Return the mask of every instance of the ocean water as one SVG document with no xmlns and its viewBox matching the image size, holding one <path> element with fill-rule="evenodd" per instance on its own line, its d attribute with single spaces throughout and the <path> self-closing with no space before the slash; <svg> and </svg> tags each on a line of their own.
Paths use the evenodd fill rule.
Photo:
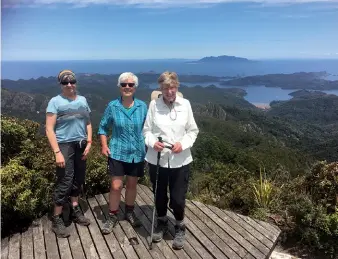
<svg viewBox="0 0 338 259">
<path fill-rule="evenodd" d="M 199 64 L 190 62 L 183 60 L 101 60 L 97 61 L 1 61 L 1 78 L 14 80 L 23 79 L 29 79 L 43 77 L 56 76 L 58 72 L 64 69 L 70 69 L 77 73 L 90 73 L 113 74 L 129 71 L 137 73 L 153 71 L 159 73 L 168 70 L 174 71 L 180 74 L 211 75 L 214 76 L 245 76 L 278 73 L 313 72 L 325 71 L 330 74 L 326 79 L 329 80 L 338 80 L 338 60 L 267 60 L 244 64 Z M 278 88 L 267 88 L 263 86 L 253 86 L 249 87 L 243 87 L 248 93 L 245 98 L 251 102 L 264 103 L 268 103 L 274 100 L 287 100 L 291 98 L 288 94 L 295 90 L 285 90 Z M 217 83 L 211 82 L 209 83 L 200 83 L 200 85 L 205 86 L 212 84 L 219 86 Z M 326 92 L 338 95 L 338 90 Z M 186 83 L 182 82 L 182 84 L 189 85 L 196 85 Z"/>
</svg>

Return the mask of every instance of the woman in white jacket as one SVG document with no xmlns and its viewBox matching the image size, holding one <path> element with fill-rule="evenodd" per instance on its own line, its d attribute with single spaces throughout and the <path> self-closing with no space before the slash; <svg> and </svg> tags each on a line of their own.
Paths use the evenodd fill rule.
<svg viewBox="0 0 338 259">
<path fill-rule="evenodd" d="M 190 170 L 190 164 L 193 160 L 190 150 L 196 139 L 199 131 L 194 118 L 190 102 L 177 94 L 179 83 L 176 72 L 165 72 L 159 77 L 158 81 L 162 95 L 150 103 L 147 116 L 144 127 L 145 144 L 148 148 L 145 159 L 149 165 L 149 174 L 154 188 L 156 177 L 157 154 L 161 151 L 160 165 L 157 186 L 156 200 L 157 220 L 157 226 L 154 232 L 153 239 L 154 242 L 160 242 L 165 234 L 168 230 L 167 207 L 168 202 L 167 189 L 169 184 L 170 196 L 170 201 L 169 205 L 172 209 L 176 220 L 173 248 L 178 249 L 183 249 L 185 238 L 185 228 L 184 219 L 185 201 L 188 185 Z M 158 137 L 162 137 L 164 143 L 158 141 Z M 164 148 L 170 144 L 171 148 Z"/>
</svg>

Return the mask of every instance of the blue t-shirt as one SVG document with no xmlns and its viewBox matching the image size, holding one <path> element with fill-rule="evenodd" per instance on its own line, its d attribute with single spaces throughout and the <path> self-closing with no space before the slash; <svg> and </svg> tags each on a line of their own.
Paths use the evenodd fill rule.
<svg viewBox="0 0 338 259">
<path fill-rule="evenodd" d="M 85 97 L 78 95 L 75 100 L 69 99 L 61 95 L 57 95 L 50 100 L 47 107 L 46 112 L 49 113 L 57 114 L 55 129 L 56 137 L 58 143 L 63 143 L 68 142 L 79 141 L 87 138 L 87 125 L 90 121 L 90 113 L 91 111 Z"/>
</svg>

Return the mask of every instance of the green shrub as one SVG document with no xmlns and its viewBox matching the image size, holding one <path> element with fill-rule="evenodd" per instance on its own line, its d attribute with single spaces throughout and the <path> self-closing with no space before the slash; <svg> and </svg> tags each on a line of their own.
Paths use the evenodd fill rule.
<svg viewBox="0 0 338 259">
<path fill-rule="evenodd" d="M 21 221 L 26 221 L 42 215 L 46 210 L 50 204 L 52 185 L 43 173 L 44 172 L 30 169 L 22 165 L 19 159 L 14 159 L 1 169 L 1 180 L 2 212 L 1 210 L 2 218 L 2 233 L 19 228 Z"/>
<path fill-rule="evenodd" d="M 338 255 L 338 213 L 331 214 L 327 214 L 326 208 L 320 205 L 317 205 L 312 202 L 309 196 L 301 196 L 297 199 L 296 199 L 294 204 L 289 207 L 289 211 L 290 215 L 293 219 L 295 225 L 293 230 L 290 234 L 296 237 L 312 251 L 320 250 L 334 258 L 334 256 Z"/>
<path fill-rule="evenodd" d="M 327 162 L 324 161 L 316 163 L 311 171 L 311 174 L 307 177 L 305 183 L 308 190 L 314 202 L 323 206 L 327 209 L 328 213 L 338 211 L 337 205 L 338 195 L 338 162 L 328 164 Z"/>
<path fill-rule="evenodd" d="M 39 124 L 35 122 L 27 120 L 19 120 L 15 118 L 5 116 L 1 116 L 1 161 L 2 165 L 8 163 L 11 158 L 13 158 L 20 153 L 23 145 L 23 141 L 27 139 L 35 139 L 39 126 Z"/>
</svg>

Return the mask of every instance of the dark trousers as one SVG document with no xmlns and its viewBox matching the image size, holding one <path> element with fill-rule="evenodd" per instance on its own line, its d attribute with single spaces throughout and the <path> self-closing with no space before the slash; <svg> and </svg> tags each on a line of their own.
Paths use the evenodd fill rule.
<svg viewBox="0 0 338 259">
<path fill-rule="evenodd" d="M 184 219 L 185 200 L 188 187 L 190 168 L 188 164 L 184 166 L 179 168 L 164 168 L 160 167 L 159 170 L 156 199 L 156 208 L 158 217 L 162 217 L 167 215 L 167 210 L 168 200 L 167 189 L 169 184 L 170 201 L 169 206 L 173 211 L 174 216 L 176 220 L 180 221 Z M 150 177 L 153 187 L 153 193 L 155 192 L 155 188 L 156 174 L 157 166 L 155 165 L 149 164 L 149 171 Z"/>
<path fill-rule="evenodd" d="M 80 146 L 78 142 L 71 142 L 67 143 L 60 143 L 59 146 L 60 150 L 64 157 L 65 161 L 65 167 L 63 168 L 57 167 L 56 170 L 57 179 L 53 197 L 54 203 L 58 206 L 63 206 L 68 200 L 69 196 L 76 197 L 80 195 L 82 185 L 83 185 L 85 180 L 86 166 L 86 160 L 82 160 L 81 158 L 85 148 L 85 146 Z"/>
</svg>

